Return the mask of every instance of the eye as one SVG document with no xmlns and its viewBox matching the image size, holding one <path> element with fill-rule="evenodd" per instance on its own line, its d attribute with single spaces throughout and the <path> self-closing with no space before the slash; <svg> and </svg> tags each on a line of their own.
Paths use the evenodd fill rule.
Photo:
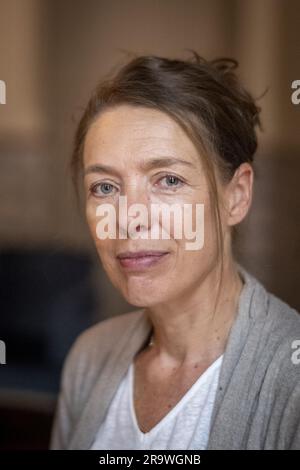
<svg viewBox="0 0 300 470">
<path fill-rule="evenodd" d="M 180 187 L 183 183 L 183 181 L 178 177 L 174 175 L 170 174 L 163 176 L 159 181 L 159 183 L 163 181 L 165 181 L 165 184 L 162 184 L 163 187 L 172 188 L 176 188 Z"/>
<path fill-rule="evenodd" d="M 102 182 L 104 183 L 98 183 L 93 185 L 90 189 L 91 193 L 97 196 L 101 197 L 112 194 L 113 190 L 113 189 L 117 189 L 113 185 L 107 182 Z"/>
</svg>

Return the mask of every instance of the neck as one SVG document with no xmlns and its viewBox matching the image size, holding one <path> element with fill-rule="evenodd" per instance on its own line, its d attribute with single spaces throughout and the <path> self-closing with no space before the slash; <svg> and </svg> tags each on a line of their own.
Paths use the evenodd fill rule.
<svg viewBox="0 0 300 470">
<path fill-rule="evenodd" d="M 243 283 L 236 266 L 233 262 L 224 265 L 223 279 L 217 304 L 215 304 L 217 293 L 219 274 L 219 269 L 215 268 L 205 275 L 204 279 L 198 283 L 197 288 L 179 299 L 146 309 L 148 315 L 153 326 L 151 353 L 159 356 L 160 360 L 165 363 L 179 365 L 192 363 L 196 361 L 210 362 L 220 356 L 224 351 L 229 333 L 237 312 L 238 303 Z"/>
</svg>

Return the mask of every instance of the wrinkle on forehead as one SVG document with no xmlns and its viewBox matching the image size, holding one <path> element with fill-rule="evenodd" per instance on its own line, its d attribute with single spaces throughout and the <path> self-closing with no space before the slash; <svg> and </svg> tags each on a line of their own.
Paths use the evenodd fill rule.
<svg viewBox="0 0 300 470">
<path fill-rule="evenodd" d="M 146 159 L 148 155 L 157 156 L 166 155 L 170 155 L 200 164 L 197 150 L 192 142 L 177 123 L 170 116 L 158 110 L 121 105 L 116 108 L 105 110 L 96 120 L 92 125 L 87 133 L 85 145 L 85 156 L 89 161 L 102 158 L 106 161 L 113 161 L 116 159 L 120 165 L 124 156 L 126 161 L 138 159 Z"/>
</svg>

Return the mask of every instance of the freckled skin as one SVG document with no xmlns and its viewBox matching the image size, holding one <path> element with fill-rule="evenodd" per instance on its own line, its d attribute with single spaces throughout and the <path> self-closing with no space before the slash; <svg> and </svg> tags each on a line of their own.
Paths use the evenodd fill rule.
<svg viewBox="0 0 300 470">
<path fill-rule="evenodd" d="M 191 293 L 217 262 L 216 233 L 213 224 L 207 184 L 201 161 L 195 147 L 177 124 L 165 114 L 156 110 L 142 109 L 125 106 L 121 106 L 116 109 L 107 111 L 97 119 L 88 132 L 84 152 L 84 166 L 100 163 L 114 165 L 119 171 L 121 179 L 114 176 L 92 174 L 87 176 L 85 180 L 87 199 L 86 211 L 88 223 L 104 268 L 112 282 L 122 293 L 128 302 L 137 306 L 148 306 L 176 302 L 180 299 L 189 297 Z M 120 194 L 126 195 L 128 204 L 157 202 L 189 204 L 204 203 L 204 222 L 205 232 L 204 247 L 197 251 L 187 251 L 185 247 L 186 239 L 156 240 L 100 240 L 96 238 L 96 229 L 97 219 L 95 215 L 96 206 L 102 202 L 116 203 L 117 196 L 106 196 L 104 200 L 88 194 L 89 185 L 98 181 L 108 181 L 119 186 Z M 137 247 L 170 250 L 171 254 L 167 262 L 148 272 L 141 274 L 128 274 L 121 269 L 115 257 L 117 252 Z M 170 155 L 184 159 L 194 164 L 195 170 L 179 166 L 172 168 L 161 168 L 146 174 L 139 171 L 138 166 L 140 162 L 154 155 Z M 177 190 L 153 190 L 154 183 L 159 179 L 153 175 L 168 171 L 186 179 L 186 184 Z"/>
</svg>

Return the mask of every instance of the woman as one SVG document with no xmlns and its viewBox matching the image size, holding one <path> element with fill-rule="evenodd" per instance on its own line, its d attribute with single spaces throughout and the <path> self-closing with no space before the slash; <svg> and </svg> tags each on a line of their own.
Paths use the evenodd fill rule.
<svg viewBox="0 0 300 470">
<path fill-rule="evenodd" d="M 265 290 L 262 284 L 234 259 L 232 247 L 236 226 L 246 217 L 251 205 L 254 174 L 253 159 L 257 144 L 255 128 L 260 125 L 259 109 L 251 96 L 239 83 L 234 72 L 237 62 L 231 59 L 207 61 L 194 52 L 190 61 L 173 60 L 153 56 L 137 57 L 123 67 L 115 77 L 100 84 L 90 99 L 77 131 L 72 162 L 73 175 L 83 177 L 87 221 L 103 266 L 111 281 L 128 302 L 140 309 L 98 323 L 81 334 L 71 349 L 64 365 L 60 393 L 52 434 L 51 449 L 300 449 L 300 367 L 296 349 L 300 335 L 300 318 L 295 309 Z M 196 236 L 199 231 L 195 208 L 203 205 L 203 243 L 195 249 L 187 249 L 188 232 L 179 237 L 175 236 L 175 227 L 184 220 L 181 212 L 174 215 L 169 226 L 163 212 L 150 220 L 150 210 L 155 204 L 166 209 L 174 205 L 192 208 L 191 228 Z M 98 223 L 103 208 L 114 209 L 106 221 L 109 227 L 109 238 L 104 236 L 104 226 Z M 128 209 L 125 217 L 118 210 L 125 195 Z M 136 218 L 135 203 L 147 209 L 142 217 Z M 161 229 L 161 236 L 154 238 L 151 228 Z"/>
</svg>

